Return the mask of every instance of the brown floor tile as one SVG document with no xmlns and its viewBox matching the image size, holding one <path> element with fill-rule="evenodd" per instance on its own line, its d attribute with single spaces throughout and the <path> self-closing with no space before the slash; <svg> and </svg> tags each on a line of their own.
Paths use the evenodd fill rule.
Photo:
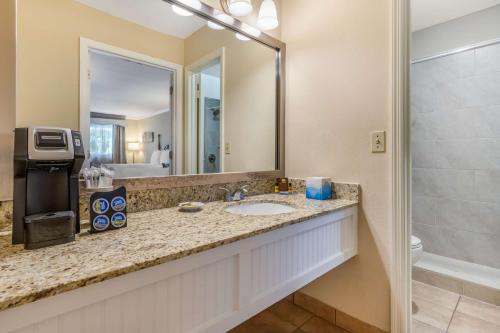
<svg viewBox="0 0 500 333">
<path fill-rule="evenodd" d="M 497 306 L 469 298 L 465 297 L 461 297 L 456 311 L 460 312 L 462 313 L 500 326 L 500 306 Z"/>
<path fill-rule="evenodd" d="M 301 292 L 296 292 L 294 295 L 294 303 L 308 311 L 314 315 L 319 317 L 335 325 L 335 309 Z"/>
<path fill-rule="evenodd" d="M 277 303 L 272 306 L 268 309 L 281 319 L 290 323 L 297 327 L 301 326 L 308 320 L 312 317 L 312 314 L 300 307 L 285 300 Z"/>
<path fill-rule="evenodd" d="M 318 317 L 313 317 L 310 319 L 300 328 L 303 332 L 308 333 L 347 333 L 347 331 L 346 331 L 341 328 L 335 326 L 331 323 L 325 320 Z"/>
<path fill-rule="evenodd" d="M 449 291 L 432 286 L 416 281 L 412 281 L 413 296 L 423 299 L 436 305 L 454 310 L 456 307 L 460 297 L 460 295 Z"/>
<path fill-rule="evenodd" d="M 421 322 L 440 329 L 442 330 L 446 330 L 451 320 L 454 310 L 453 309 L 438 305 L 427 300 L 414 295 L 413 297 L 413 301 L 416 305 L 416 309 L 414 309 L 413 318 Z"/>
<path fill-rule="evenodd" d="M 414 319 L 412 322 L 412 333 L 444 333 L 447 331 L 439 329 L 429 325 L 421 322 Z"/>
<path fill-rule="evenodd" d="M 342 312 L 338 310 L 336 312 L 336 325 L 344 329 L 349 332 L 362 333 L 385 333 L 384 331 L 376 327 L 361 321 L 360 320 Z"/>
<path fill-rule="evenodd" d="M 228 332 L 231 333 L 291 333 L 297 330 L 297 327 L 281 319 L 277 316 L 268 310 L 265 310 Z"/>
<path fill-rule="evenodd" d="M 457 311 L 454 315 L 448 331 L 448 332 L 453 333 L 496 333 L 500 332 L 500 326 L 462 313 Z"/>
</svg>

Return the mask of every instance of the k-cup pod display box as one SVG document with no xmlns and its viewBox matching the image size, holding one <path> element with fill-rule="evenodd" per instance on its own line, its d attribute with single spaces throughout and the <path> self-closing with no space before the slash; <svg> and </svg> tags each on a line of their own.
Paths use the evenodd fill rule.
<svg viewBox="0 0 500 333">
<path fill-rule="evenodd" d="M 127 226 L 127 212 L 126 191 L 125 187 L 120 187 L 112 191 L 106 192 L 97 192 L 91 195 L 90 200 L 90 233 L 96 233 L 123 228 Z"/>
</svg>

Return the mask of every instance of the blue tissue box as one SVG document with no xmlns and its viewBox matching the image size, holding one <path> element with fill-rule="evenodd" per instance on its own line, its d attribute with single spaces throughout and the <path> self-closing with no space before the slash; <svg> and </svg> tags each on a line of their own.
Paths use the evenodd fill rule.
<svg viewBox="0 0 500 333">
<path fill-rule="evenodd" d="M 306 180 L 306 198 L 310 199 L 323 200 L 328 200 L 332 198 L 332 190 L 331 179 L 326 177 L 308 177 Z"/>
</svg>

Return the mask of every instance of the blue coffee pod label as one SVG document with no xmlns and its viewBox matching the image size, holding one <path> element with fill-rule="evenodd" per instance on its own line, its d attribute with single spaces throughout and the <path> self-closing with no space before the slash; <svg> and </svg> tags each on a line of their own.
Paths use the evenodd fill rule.
<svg viewBox="0 0 500 333">
<path fill-rule="evenodd" d="M 103 214 L 107 212 L 110 206 L 108 200 L 107 200 L 103 198 L 99 198 L 92 203 L 92 207 L 93 211 L 97 214 Z"/>
<path fill-rule="evenodd" d="M 126 222 L 126 215 L 123 213 L 120 212 L 113 214 L 111 220 L 111 224 L 116 228 L 120 228 L 124 226 Z"/>
<path fill-rule="evenodd" d="M 113 210 L 118 211 L 122 211 L 126 206 L 126 201 L 123 197 L 119 196 L 115 197 L 111 200 L 111 206 Z"/>
<path fill-rule="evenodd" d="M 93 225 L 94 229 L 99 230 L 97 231 L 102 231 L 108 228 L 110 221 L 108 217 L 104 215 L 99 215 L 95 217 L 93 221 Z"/>
</svg>

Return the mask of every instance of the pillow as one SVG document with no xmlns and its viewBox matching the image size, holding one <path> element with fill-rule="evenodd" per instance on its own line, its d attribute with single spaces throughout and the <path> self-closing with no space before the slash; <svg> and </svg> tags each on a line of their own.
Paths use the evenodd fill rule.
<svg viewBox="0 0 500 333">
<path fill-rule="evenodd" d="M 155 164 L 160 164 L 160 151 L 156 150 L 157 151 L 153 151 L 152 156 L 151 154 L 150 164 L 157 165 Z"/>
<path fill-rule="evenodd" d="M 170 150 L 162 150 L 159 158 L 159 162 L 163 164 L 167 164 L 170 163 Z"/>
</svg>

